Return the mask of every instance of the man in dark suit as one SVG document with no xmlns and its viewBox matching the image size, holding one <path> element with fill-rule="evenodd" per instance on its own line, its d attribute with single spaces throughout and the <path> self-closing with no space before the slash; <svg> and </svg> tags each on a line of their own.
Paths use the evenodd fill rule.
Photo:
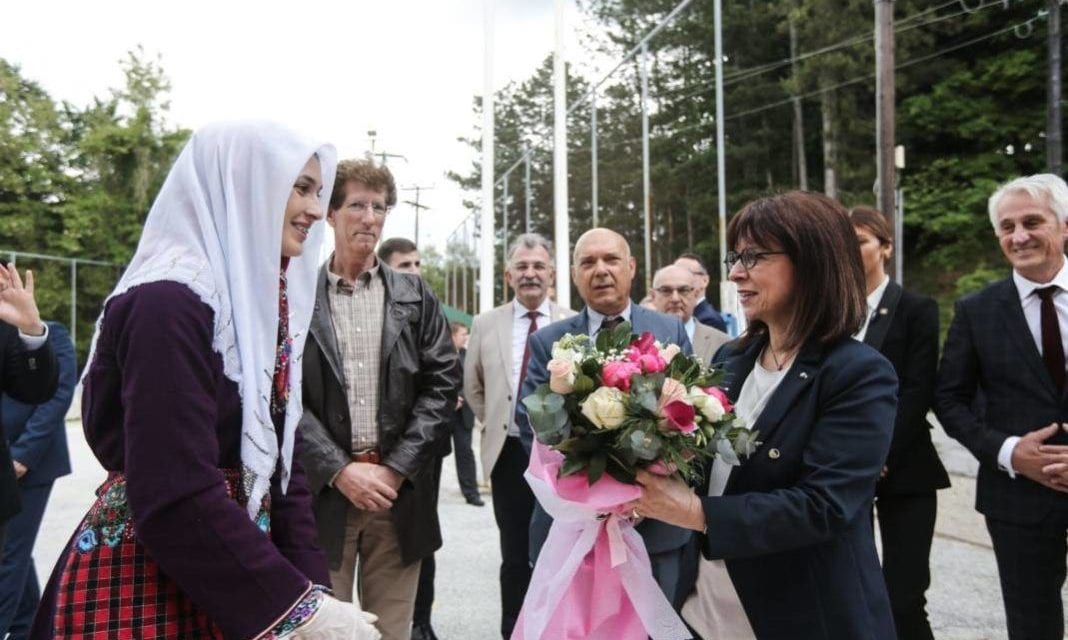
<svg viewBox="0 0 1068 640">
<path fill-rule="evenodd" d="M 548 381 L 547 364 L 551 356 L 552 344 L 566 333 L 596 335 L 603 327 L 613 327 L 624 321 L 630 321 L 634 333 L 651 332 L 664 344 L 678 344 L 686 354 L 693 353 L 682 323 L 678 318 L 648 310 L 631 303 L 630 293 L 636 265 L 625 239 L 610 229 L 596 228 L 586 232 L 576 241 L 573 258 L 572 279 L 586 305 L 576 316 L 555 322 L 535 332 L 529 339 L 530 359 L 519 393 L 520 398 L 530 395 L 539 385 Z M 675 599 L 679 573 L 679 561 L 682 549 L 691 538 L 692 532 L 647 518 L 636 527 L 645 542 L 653 568 L 653 573 L 669 600 Z M 531 521 L 530 534 L 531 558 L 536 561 L 553 520 L 537 505 Z M 524 405 L 520 402 L 517 406 L 516 418 L 523 444 L 529 454 L 533 441 L 533 435 Z"/>
<path fill-rule="evenodd" d="M 41 403 L 47 401 L 55 392 L 58 376 L 55 356 L 47 341 L 47 327 L 41 321 L 34 297 L 34 285 L 32 272 L 28 272 L 24 284 L 14 265 L 0 264 L 0 391 L 26 403 Z M 0 438 L 0 549 L 2 545 L 8 520 L 21 509 L 17 480 L 18 472 L 9 452 L 6 438 Z"/>
<path fill-rule="evenodd" d="M 726 333 L 727 329 L 726 322 L 722 316 L 705 297 L 710 281 L 710 277 L 706 267 L 700 257 L 692 253 L 684 253 L 678 257 L 674 264 L 688 270 L 692 276 L 698 299 L 693 311 L 693 316 L 700 323 Z"/>
<path fill-rule="evenodd" d="M 74 346 L 65 327 L 58 323 L 48 322 L 48 343 L 56 354 L 59 371 L 59 385 L 53 397 L 44 404 L 34 405 L 21 402 L 5 394 L 0 399 L 0 417 L 4 440 L 8 443 L 19 481 L 22 510 L 9 521 L 7 539 L 0 556 L 0 639 L 8 633 L 8 640 L 22 640 L 28 633 L 40 596 L 32 552 L 51 489 L 56 479 L 71 472 L 65 428 L 65 416 L 71 404 L 77 380 L 77 369 Z"/>
<path fill-rule="evenodd" d="M 1068 187 L 1060 177 L 1047 174 L 1016 179 L 999 188 L 989 200 L 989 214 L 1002 251 L 1014 270 L 1010 277 L 958 301 L 945 344 L 935 399 L 936 413 L 947 433 L 965 445 L 980 462 L 975 506 L 985 517 L 997 560 L 1010 640 L 1061 640 L 1064 632 L 1064 610 L 1060 592 L 1066 577 L 1066 538 L 1068 534 L 1068 435 L 1062 426 L 1068 419 L 1064 339 L 1068 337 L 1068 269 L 1065 265 L 1064 245 L 1068 235 Z"/>
</svg>

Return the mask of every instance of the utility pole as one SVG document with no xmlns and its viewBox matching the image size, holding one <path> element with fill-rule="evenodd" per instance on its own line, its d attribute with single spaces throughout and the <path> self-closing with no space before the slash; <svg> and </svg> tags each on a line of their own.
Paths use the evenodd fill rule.
<svg viewBox="0 0 1068 640">
<path fill-rule="evenodd" d="M 399 190 L 404 191 L 415 191 L 415 195 L 414 200 L 405 200 L 403 202 L 412 206 L 415 210 L 414 233 L 414 241 L 417 247 L 420 247 L 419 220 L 420 214 L 422 210 L 431 209 L 428 206 L 420 204 L 420 196 L 422 192 L 434 189 L 435 185 L 425 186 L 419 185 L 415 185 L 410 187 L 404 187 Z"/>
<path fill-rule="evenodd" d="M 874 0 L 875 18 L 876 78 L 876 119 L 877 208 L 886 216 L 890 229 L 895 229 L 895 219 L 897 215 L 895 197 L 896 180 L 895 171 L 895 69 L 893 0 Z M 893 238 L 896 245 L 898 238 Z M 899 252 L 903 249 L 898 245 Z"/>
<path fill-rule="evenodd" d="M 1048 0 L 1048 66 L 1046 139 L 1047 157 L 1047 170 L 1055 175 L 1062 176 L 1063 153 L 1062 149 L 1061 100 L 1061 32 L 1060 9 L 1061 0 Z"/>
<path fill-rule="evenodd" d="M 407 164 L 408 160 L 404 155 L 389 153 L 385 151 L 376 152 L 375 147 L 377 132 L 376 130 L 369 130 L 367 133 L 369 141 L 369 150 L 366 155 L 368 159 L 373 161 L 376 156 L 380 158 L 380 164 L 386 167 L 388 158 L 396 158 L 403 159 Z"/>
</svg>

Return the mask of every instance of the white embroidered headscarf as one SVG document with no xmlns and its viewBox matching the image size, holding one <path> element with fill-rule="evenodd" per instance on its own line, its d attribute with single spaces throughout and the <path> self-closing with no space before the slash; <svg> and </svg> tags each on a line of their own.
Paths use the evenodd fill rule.
<svg viewBox="0 0 1068 640">
<path fill-rule="evenodd" d="M 285 415 L 281 452 L 270 411 L 279 322 L 279 280 L 284 212 L 296 179 L 313 154 L 319 158 L 323 181 L 321 205 L 325 217 L 337 164 L 335 147 L 312 142 L 279 125 L 267 121 L 212 124 L 196 132 L 179 155 L 149 212 L 135 255 L 108 300 L 136 286 L 156 281 L 174 281 L 190 287 L 214 312 L 214 350 L 222 356 L 225 376 L 237 383 L 242 402 L 241 472 L 250 516 L 254 519 L 280 460 L 282 491 L 287 488 L 291 471 L 295 429 L 301 415 L 301 360 L 315 299 L 315 286 L 324 222 L 314 223 L 305 241 L 302 255 L 291 259 L 287 268 L 289 321 L 293 352 L 289 373 L 290 393 Z M 101 325 L 99 320 L 87 363 L 91 363 Z"/>
</svg>

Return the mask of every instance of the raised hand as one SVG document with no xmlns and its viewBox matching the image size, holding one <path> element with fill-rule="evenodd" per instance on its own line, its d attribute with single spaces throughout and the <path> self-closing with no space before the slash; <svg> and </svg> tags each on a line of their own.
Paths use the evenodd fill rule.
<svg viewBox="0 0 1068 640">
<path fill-rule="evenodd" d="M 37 336 L 44 334 L 45 328 L 41 321 L 34 297 L 34 281 L 32 271 L 26 271 L 25 286 L 14 263 L 0 267 L 0 320 L 18 328 L 23 334 Z"/>
</svg>

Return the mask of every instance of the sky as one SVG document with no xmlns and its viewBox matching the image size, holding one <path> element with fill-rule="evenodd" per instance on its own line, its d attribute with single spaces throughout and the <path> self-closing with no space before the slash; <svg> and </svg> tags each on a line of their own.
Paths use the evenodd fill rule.
<svg viewBox="0 0 1068 640">
<path fill-rule="evenodd" d="M 53 98 L 81 106 L 123 84 L 119 60 L 140 44 L 149 56 L 161 55 L 161 65 L 172 83 L 170 123 L 192 129 L 217 120 L 269 117 L 334 143 L 342 158 L 362 155 L 370 145 L 368 131 L 375 130 L 375 149 L 405 157 L 387 159 L 400 187 L 434 187 L 421 193 L 420 203 L 429 207 L 420 217 L 420 244 L 444 248 L 446 238 L 467 214 L 462 205 L 463 193 L 444 176 L 449 169 L 466 173 L 477 155 L 457 138 L 471 135 L 478 124 L 473 111 L 473 97 L 483 92 L 484 0 L 303 1 L 293 2 L 229 0 L 172 2 L 117 0 L 5 2 L 0 23 L 0 57 L 19 66 L 23 76 L 40 84 Z M 528 77 L 554 46 L 553 0 L 495 0 L 494 87 Z M 414 237 L 414 207 L 400 202 L 387 220 L 382 237 Z M 577 8 L 568 0 L 569 23 L 577 24 Z M 414 191 L 400 191 L 400 201 L 412 199 Z M 578 49 L 572 40 L 569 57 Z"/>
</svg>

